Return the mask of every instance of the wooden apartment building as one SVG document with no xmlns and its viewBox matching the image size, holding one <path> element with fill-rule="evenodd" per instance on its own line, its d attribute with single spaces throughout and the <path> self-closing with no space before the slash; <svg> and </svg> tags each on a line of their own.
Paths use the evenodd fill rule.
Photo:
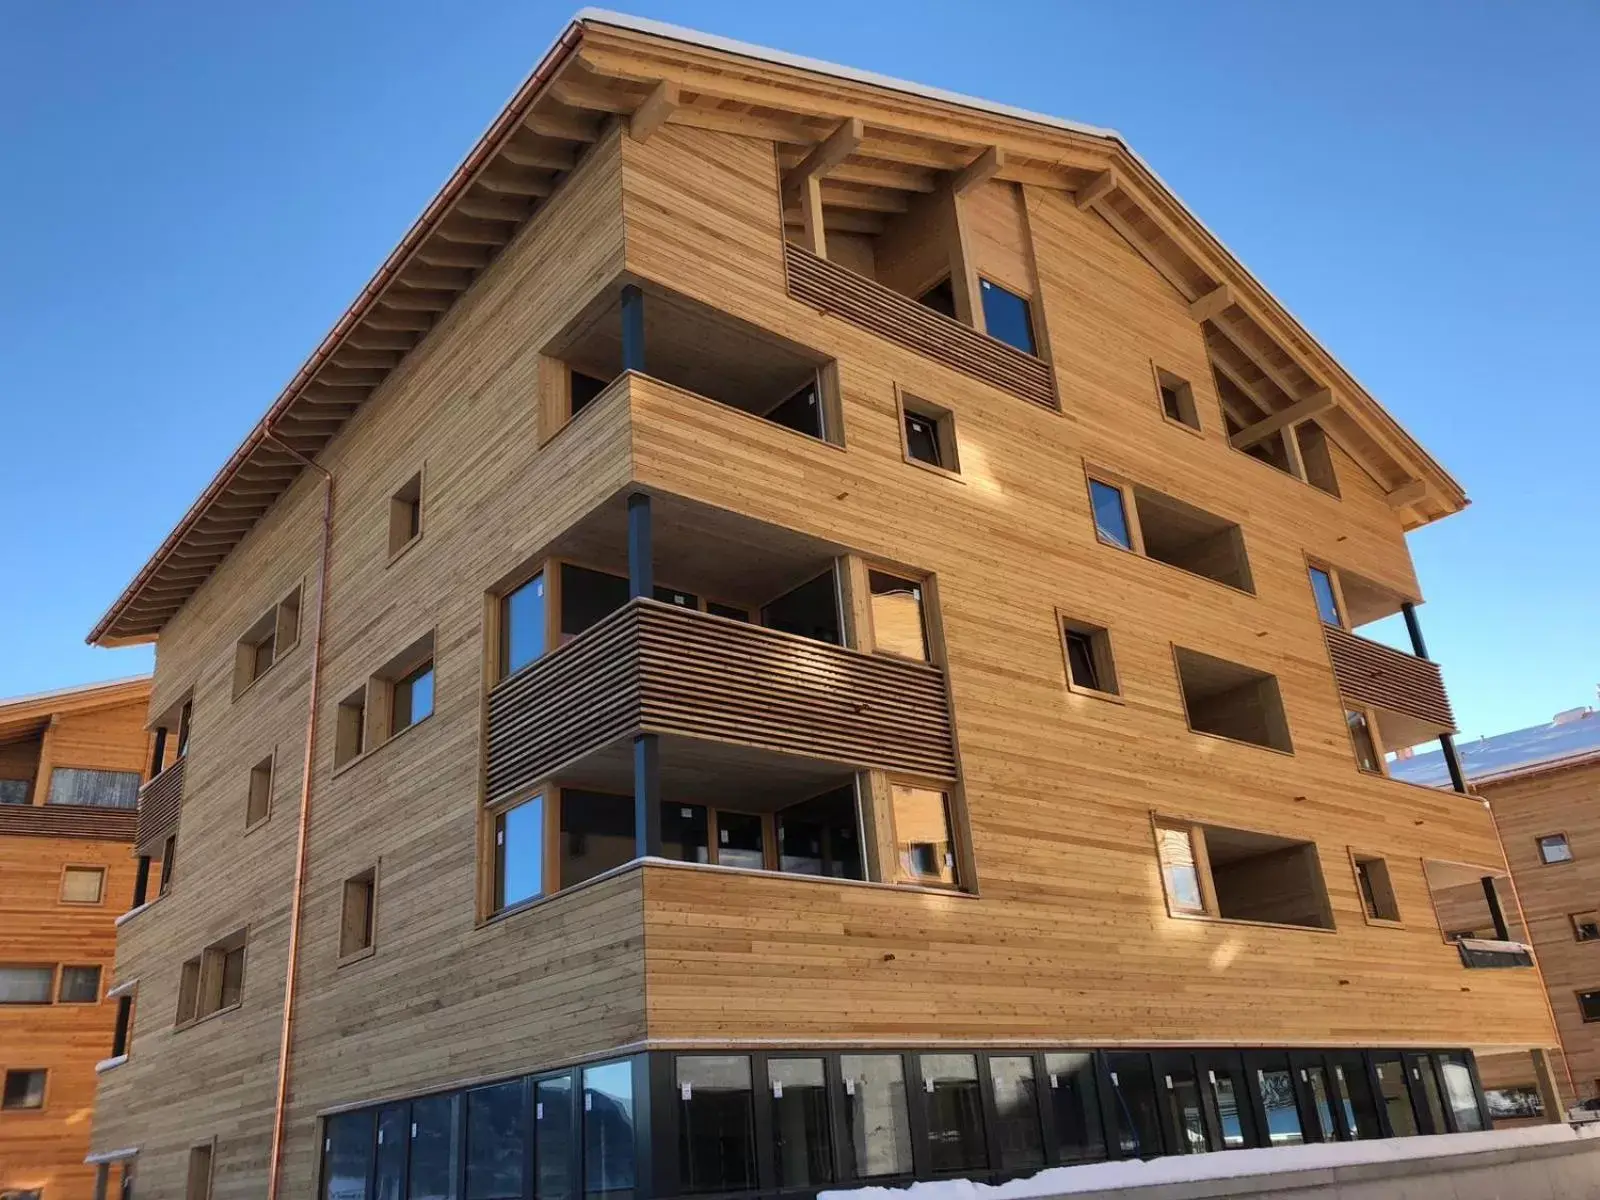
<svg viewBox="0 0 1600 1200">
<path fill-rule="evenodd" d="M 1577 1102 L 1600 1099 L 1600 811 L 1600 711 L 1581 707 L 1561 714 L 1549 723 L 1481 739 L 1461 748 L 1460 766 L 1474 793 L 1487 800 L 1494 814 L 1526 924 L 1526 934 L 1537 954 L 1565 1057 L 1564 1069 L 1556 1073 L 1563 1111 Z M 1486 1056 L 1480 1064 L 1490 1110 L 1497 1124 L 1520 1123 L 1543 1113 L 1545 1101 L 1527 1055 Z M 1449 773 L 1438 754 L 1420 754 L 1393 765 L 1394 774 L 1416 783 L 1449 787 Z M 1458 936 L 1494 935 L 1470 917 L 1448 930 Z"/>
<path fill-rule="evenodd" d="M 152 681 L 143 677 L 0 701 L 0 1085 L 0 1196 L 10 1200 L 90 1200 L 97 1172 L 86 1163 L 98 1065 L 117 1056 L 127 1025 L 129 1001 L 112 995 L 117 917 L 130 909 L 139 869 L 133 854 L 138 794 L 150 757 L 146 720 Z"/>
<path fill-rule="evenodd" d="M 1053 1163 L 1483 1127 L 1475 1053 L 1543 1051 L 1556 1042 L 1536 970 L 1508 937 L 1469 950 L 1444 940 L 1429 895 L 1505 872 L 1483 803 L 1385 777 L 1385 752 L 1449 735 L 1454 721 L 1436 664 L 1353 631 L 1422 600 L 1404 534 L 1464 507 L 1464 492 L 1113 134 L 647 22 L 588 11 L 575 19 L 364 291 L 90 636 L 97 643 L 157 642 L 153 730 L 194 729 L 183 760 L 148 785 L 141 853 L 182 863 L 173 887 L 122 925 L 115 981 L 138 995 L 129 1057 L 102 1077 L 93 1158 L 133 1169 L 141 1197 L 514 1197 L 763 1194 L 945 1175 L 1005 1176 Z"/>
</svg>

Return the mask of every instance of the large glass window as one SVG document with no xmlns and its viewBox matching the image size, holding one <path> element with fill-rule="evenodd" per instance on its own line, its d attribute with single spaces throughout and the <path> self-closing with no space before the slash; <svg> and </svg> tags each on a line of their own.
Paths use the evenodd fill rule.
<svg viewBox="0 0 1600 1200">
<path fill-rule="evenodd" d="M 541 657 L 545 651 L 546 617 L 545 582 L 542 572 L 506 595 L 501 602 L 501 676 L 511 674 Z"/>
<path fill-rule="evenodd" d="M 761 611 L 761 623 L 767 627 L 834 644 L 841 644 L 837 597 L 833 572 L 831 568 L 766 604 Z"/>
<path fill-rule="evenodd" d="M 1377 1107 L 1364 1065 L 1358 1060 L 1334 1065 L 1334 1080 L 1338 1102 L 1344 1114 L 1345 1126 L 1352 1140 L 1368 1140 L 1383 1137 Z"/>
<path fill-rule="evenodd" d="M 929 656 L 924 620 L 922 590 L 919 584 L 878 571 L 869 571 L 869 584 L 875 649 L 926 662 Z"/>
<path fill-rule="evenodd" d="M 772 1122 L 775 1169 L 779 1188 L 817 1187 L 833 1182 L 832 1143 L 824 1064 L 822 1058 L 770 1058 L 767 1063 L 768 1083 L 771 1093 Z"/>
<path fill-rule="evenodd" d="M 634 1186 L 633 1064 L 629 1059 L 586 1068 L 583 1072 L 583 1111 L 584 1179 L 586 1196 L 607 1196 L 615 1200 L 630 1200 Z"/>
<path fill-rule="evenodd" d="M 1002 1170 L 1018 1170 L 1041 1166 L 1044 1160 L 1034 1065 L 1032 1056 L 993 1056 L 988 1061 L 995 1108 L 999 1161 L 996 1165 Z"/>
<path fill-rule="evenodd" d="M 1381 1100 L 1387 1112 L 1393 1136 L 1410 1136 L 1418 1134 L 1419 1130 L 1408 1089 L 1405 1069 L 1399 1058 L 1377 1060 L 1375 1064 Z"/>
<path fill-rule="evenodd" d="M 1479 1131 L 1484 1128 L 1482 1115 L 1469 1066 L 1464 1056 L 1456 1054 L 1439 1055 L 1439 1066 L 1454 1131 L 1459 1132 Z"/>
<path fill-rule="evenodd" d="M 912 1172 L 911 1139 L 901 1056 L 889 1054 L 864 1055 L 844 1054 L 840 1061 L 843 1082 L 846 1137 L 845 1158 L 848 1177 L 859 1179 L 906 1175 Z"/>
<path fill-rule="evenodd" d="M 562 564 L 560 581 L 561 632 L 563 641 L 580 634 L 628 602 L 630 587 L 628 578 L 568 564 Z"/>
<path fill-rule="evenodd" d="M 499 813 L 495 820 L 495 881 L 494 910 L 499 911 L 543 894 L 544 846 L 544 797 L 536 796 Z"/>
<path fill-rule="evenodd" d="M 1244 1149 L 1250 1141 L 1246 1131 L 1250 1123 L 1247 1116 L 1248 1100 L 1242 1070 L 1231 1065 L 1221 1064 L 1203 1070 L 1201 1085 L 1211 1120 L 1221 1141 L 1221 1149 Z"/>
<path fill-rule="evenodd" d="M 848 785 L 781 810 L 776 816 L 780 870 L 787 872 L 850 879 L 864 879 L 855 790 Z"/>
<path fill-rule="evenodd" d="M 1030 355 L 1036 353 L 1029 300 L 988 280 L 984 279 L 979 282 L 986 333 Z"/>
<path fill-rule="evenodd" d="M 1176 1152 L 1184 1154 L 1204 1153 L 1214 1148 L 1208 1139 L 1199 1083 L 1192 1059 L 1185 1057 L 1181 1063 L 1171 1063 L 1163 1075 L 1161 1094 L 1166 1112 L 1169 1130 L 1176 1136 Z"/>
<path fill-rule="evenodd" d="M 373 1200 L 404 1200 L 404 1185 L 410 1126 L 408 1108 L 404 1103 L 380 1109 L 377 1118 L 377 1141 L 375 1157 Z"/>
<path fill-rule="evenodd" d="M 430 1097 L 414 1101 L 411 1106 L 411 1132 L 408 1200 L 457 1200 L 457 1181 L 460 1169 L 460 1150 L 457 1117 L 458 1095 Z"/>
<path fill-rule="evenodd" d="M 1045 1055 L 1049 1119 L 1053 1127 L 1060 1162 L 1067 1164 L 1104 1158 L 1105 1152 L 1093 1056 L 1086 1053 L 1054 1053 Z"/>
<path fill-rule="evenodd" d="M 661 805 L 662 847 L 664 856 L 684 862 L 709 863 L 707 809 L 700 805 L 687 805 L 664 801 Z"/>
<path fill-rule="evenodd" d="M 1162 1154 L 1161 1120 L 1152 1069 L 1147 1054 L 1119 1054 L 1110 1056 L 1108 1062 L 1112 1094 L 1111 1098 L 1120 1158 L 1149 1158 Z"/>
<path fill-rule="evenodd" d="M 678 1107 L 680 1183 L 683 1191 L 740 1191 L 757 1187 L 752 1079 L 749 1058 L 742 1055 L 680 1056 L 675 1060 Z"/>
<path fill-rule="evenodd" d="M 471 1090 L 466 1093 L 466 1179 L 465 1200 L 521 1200 L 523 1192 L 526 1118 L 524 1083 L 520 1080 Z"/>
<path fill-rule="evenodd" d="M 1330 574 L 1322 568 L 1311 566 L 1309 570 L 1310 581 L 1320 618 L 1324 623 L 1342 628 L 1342 621 L 1336 594 Z"/>
<path fill-rule="evenodd" d="M 561 887 L 568 887 L 631 861 L 635 856 L 634 799 L 630 796 L 570 789 L 561 789 L 561 830 L 562 834 Z"/>
<path fill-rule="evenodd" d="M 1420 1086 L 1421 1095 L 1430 1121 L 1430 1131 L 1437 1134 L 1448 1132 L 1444 1117 L 1443 1104 L 1432 1058 L 1428 1055 L 1419 1055 L 1410 1059 L 1409 1065 L 1412 1077 Z"/>
<path fill-rule="evenodd" d="M 976 1057 L 970 1054 L 922 1054 L 919 1058 L 926 1107 L 930 1164 L 934 1172 L 954 1172 L 985 1167 L 987 1159 Z"/>
<path fill-rule="evenodd" d="M 373 1113 L 369 1112 L 345 1114 L 328 1118 L 325 1125 L 323 1176 L 323 1200 L 366 1200 L 368 1178 L 371 1171 L 374 1145 Z"/>
<path fill-rule="evenodd" d="M 959 883 L 947 794 L 941 791 L 895 783 L 892 788 L 893 820 L 899 876 L 903 881 L 935 886 L 956 887 Z"/>
<path fill-rule="evenodd" d="M 1256 1070 L 1257 1081 L 1266 1117 L 1268 1142 L 1273 1146 L 1302 1143 L 1304 1139 L 1292 1074 L 1286 1067 Z"/>
<path fill-rule="evenodd" d="M 1326 1069 L 1320 1065 L 1312 1065 L 1305 1068 L 1305 1074 L 1319 1128 L 1321 1142 L 1331 1142 L 1337 1138 L 1333 1106 Z"/>
<path fill-rule="evenodd" d="M 0 1004 L 47 1004 L 51 1002 L 54 979 L 54 967 L 50 965 L 21 965 L 17 966 L 0 966 Z"/>
<path fill-rule="evenodd" d="M 723 811 L 719 810 L 717 819 L 718 827 L 718 865 L 760 870 L 765 868 L 764 820 L 760 815 Z"/>
<path fill-rule="evenodd" d="M 1089 484 L 1093 513 L 1097 535 L 1103 541 L 1120 548 L 1132 550 L 1133 544 L 1125 506 L 1124 494 L 1120 488 L 1097 479 L 1090 479 Z"/>
<path fill-rule="evenodd" d="M 535 1200 L 567 1200 L 576 1195 L 576 1164 L 573 1159 L 574 1106 L 572 1077 L 566 1074 L 537 1080 L 535 1084 L 535 1141 L 536 1161 Z"/>
<path fill-rule="evenodd" d="M 133 809 L 137 807 L 140 778 L 139 772 L 123 772 L 62 767 L 52 769 L 47 803 L 51 804 Z"/>
</svg>

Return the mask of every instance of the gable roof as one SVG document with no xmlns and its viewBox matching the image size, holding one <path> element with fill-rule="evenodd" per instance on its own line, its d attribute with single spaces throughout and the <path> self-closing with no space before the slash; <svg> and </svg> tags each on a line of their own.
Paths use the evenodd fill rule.
<svg viewBox="0 0 1600 1200">
<path fill-rule="evenodd" d="M 786 171 L 803 162 L 850 119 L 862 120 L 863 139 L 828 169 L 823 206 L 867 229 L 898 188 L 921 192 L 988 159 L 996 179 L 1071 192 L 1080 208 L 1096 212 L 1155 266 L 1190 305 L 1217 366 L 1266 417 L 1298 405 L 1316 406 L 1318 424 L 1383 486 L 1407 529 L 1459 510 L 1468 502 L 1459 486 L 1187 208 L 1115 132 L 600 9 L 584 9 L 570 23 L 350 306 L 87 638 L 104 646 L 153 640 L 342 427 L 557 189 L 609 122 L 675 123 L 773 140 Z"/>
<path fill-rule="evenodd" d="M 0 743 L 27 736 L 47 725 L 53 716 L 90 711 L 136 702 L 147 702 L 152 688 L 151 676 L 145 675 L 75 686 L 0 700 Z"/>
<path fill-rule="evenodd" d="M 1480 739 L 1457 746 L 1464 775 L 1471 783 L 1484 784 L 1526 774 L 1600 760 L 1600 713 L 1589 709 L 1582 715 Z M 1429 786 L 1448 786 L 1449 780 L 1441 751 L 1435 751 L 1390 763 L 1391 777 Z"/>
</svg>

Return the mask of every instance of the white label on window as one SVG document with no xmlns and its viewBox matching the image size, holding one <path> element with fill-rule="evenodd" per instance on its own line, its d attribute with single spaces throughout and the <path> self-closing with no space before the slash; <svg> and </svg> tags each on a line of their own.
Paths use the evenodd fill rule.
<svg viewBox="0 0 1600 1200">
<path fill-rule="evenodd" d="M 1306 1069 L 1302 1068 L 1300 1073 L 1303 1082 L 1308 1082 L 1308 1074 Z"/>
<path fill-rule="evenodd" d="M 1335 1075 L 1342 1083 L 1345 1078 L 1342 1067 L 1336 1066 L 1335 1069 Z"/>
<path fill-rule="evenodd" d="M 1208 1077 L 1211 1084 L 1215 1085 L 1216 1081 L 1216 1075 L 1213 1069 L 1212 1071 L 1208 1071 Z"/>
<path fill-rule="evenodd" d="M 503 829 L 496 832 L 496 844 L 499 846 L 503 846 L 505 842 L 505 837 Z"/>
<path fill-rule="evenodd" d="M 692 1084 L 688 1083 L 684 1083 L 680 1085 L 681 1099 L 685 1101 L 691 1100 L 692 1096 Z"/>
<path fill-rule="evenodd" d="M 1173 1090 L 1173 1084 L 1172 1077 L 1169 1075 L 1164 1076 L 1165 1084 L 1168 1090 Z"/>
<path fill-rule="evenodd" d="M 411 1136 L 414 1140 L 417 1135 L 417 1125 L 414 1121 L 410 1128 Z"/>
<path fill-rule="evenodd" d="M 331 1150 L 331 1138 L 325 1138 L 324 1147 L 325 1153 Z"/>
<path fill-rule="evenodd" d="M 689 807 L 680 807 L 680 814 L 682 818 L 692 818 L 693 814 L 693 809 Z"/>
<path fill-rule="evenodd" d="M 1420 1080 L 1420 1073 L 1417 1068 L 1413 1068 L 1412 1071 L 1413 1078 Z"/>
<path fill-rule="evenodd" d="M 855 1081 L 851 1078 L 845 1078 L 845 1086 L 846 1094 L 853 1096 L 855 1093 Z"/>
<path fill-rule="evenodd" d="M 1052 1072 L 1049 1076 L 1049 1085 L 1052 1090 L 1055 1090 L 1059 1088 L 1058 1076 Z"/>
<path fill-rule="evenodd" d="M 719 831 L 719 838 L 722 844 L 726 844 L 729 839 L 728 830 L 724 829 Z"/>
<path fill-rule="evenodd" d="M 947 852 L 944 856 L 944 865 L 947 867 L 953 867 L 954 863 L 953 856 Z"/>
<path fill-rule="evenodd" d="M 774 1082 L 772 1085 L 772 1094 L 775 1099 L 781 1099 L 783 1095 L 783 1086 L 781 1082 Z"/>
<path fill-rule="evenodd" d="M 584 1099 L 584 1109 L 587 1113 L 592 1110 L 592 1094 L 587 1092 L 586 1091 Z"/>
<path fill-rule="evenodd" d="M 1119 1084 L 1118 1074 L 1114 1071 L 1110 1073 L 1110 1079 L 1115 1087 Z"/>
<path fill-rule="evenodd" d="M 536 1102 L 536 1120 L 543 1120 L 544 1116 L 543 1105 L 542 1101 L 540 1102 Z"/>
<path fill-rule="evenodd" d="M 379 1145 L 383 1145 L 385 1141 L 385 1131 L 380 1128 L 377 1135 L 377 1142 Z"/>
<path fill-rule="evenodd" d="M 935 1085 L 933 1080 L 930 1078 L 924 1080 L 924 1088 L 926 1093 L 933 1094 L 935 1090 Z"/>
</svg>

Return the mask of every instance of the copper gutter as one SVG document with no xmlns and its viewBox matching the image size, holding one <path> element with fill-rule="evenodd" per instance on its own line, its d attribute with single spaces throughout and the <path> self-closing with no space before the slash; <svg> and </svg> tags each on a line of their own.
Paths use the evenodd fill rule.
<svg viewBox="0 0 1600 1200">
<path fill-rule="evenodd" d="M 97 644 L 178 547 L 209 506 L 228 486 L 253 453 L 272 437 L 272 426 L 286 415 L 303 389 L 338 350 L 347 334 L 368 316 L 386 288 L 405 267 L 477 175 L 521 123 L 532 101 L 581 40 L 582 24 L 574 20 L 556 41 L 356 298 L 199 497 L 85 639 L 89 644 Z"/>
</svg>

